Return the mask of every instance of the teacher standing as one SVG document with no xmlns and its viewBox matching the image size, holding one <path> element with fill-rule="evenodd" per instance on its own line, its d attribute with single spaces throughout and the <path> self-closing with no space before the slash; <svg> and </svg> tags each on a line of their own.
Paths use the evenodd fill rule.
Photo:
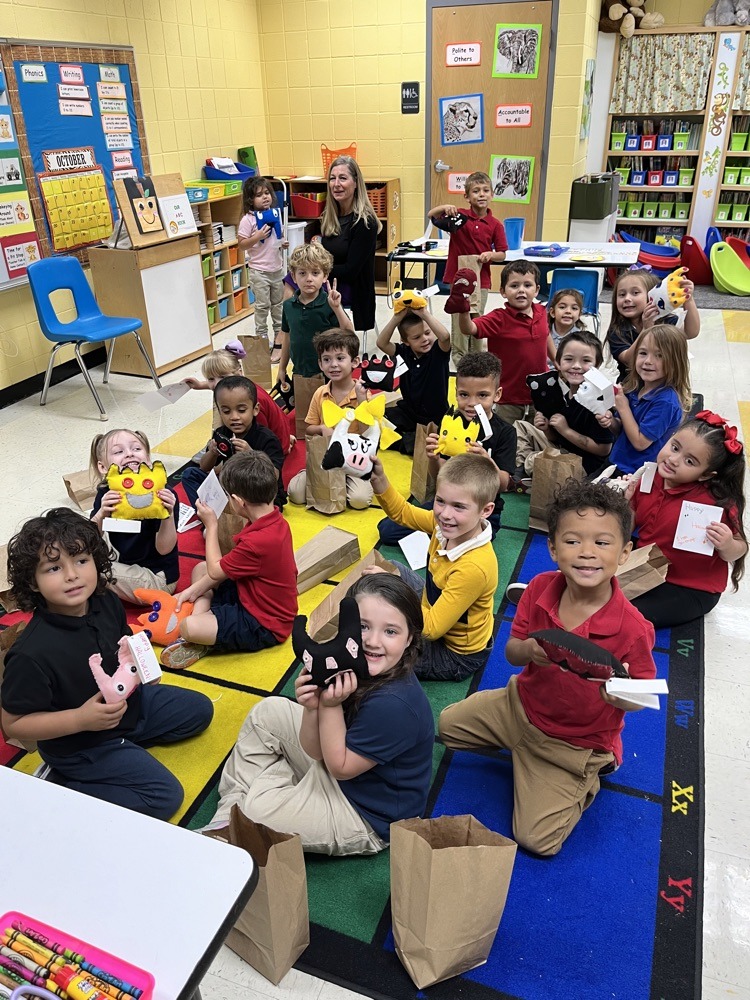
<svg viewBox="0 0 750 1000">
<path fill-rule="evenodd" d="M 355 160 L 348 156 L 338 156 L 331 164 L 328 176 L 328 195 L 320 222 L 322 244 L 334 257 L 334 265 L 328 280 L 336 280 L 344 305 L 352 309 L 354 328 L 362 332 L 375 327 L 375 254 L 377 237 L 382 227 L 370 203 L 362 174 Z"/>
</svg>

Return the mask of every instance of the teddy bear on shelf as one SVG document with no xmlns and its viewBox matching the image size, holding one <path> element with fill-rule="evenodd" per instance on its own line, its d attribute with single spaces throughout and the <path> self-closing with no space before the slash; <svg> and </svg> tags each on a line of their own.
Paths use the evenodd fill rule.
<svg viewBox="0 0 750 1000">
<path fill-rule="evenodd" d="M 704 26 L 716 26 L 745 25 L 750 22 L 750 0 L 714 0 L 704 18 Z"/>
<path fill-rule="evenodd" d="M 628 0 L 624 3 L 603 0 L 599 27 L 601 31 L 611 33 L 619 33 L 626 38 L 630 38 L 636 29 L 647 30 L 661 27 L 664 23 L 664 17 L 659 13 L 645 13 L 644 8 L 646 0 Z"/>
</svg>

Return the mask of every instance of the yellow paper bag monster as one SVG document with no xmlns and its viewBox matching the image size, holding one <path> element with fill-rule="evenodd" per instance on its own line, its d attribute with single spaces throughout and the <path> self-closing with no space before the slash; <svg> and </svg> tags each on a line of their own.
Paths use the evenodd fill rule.
<svg viewBox="0 0 750 1000">
<path fill-rule="evenodd" d="M 163 463 L 157 460 L 150 466 L 142 462 L 137 472 L 133 472 L 130 468 L 119 469 L 114 463 L 109 468 L 106 479 L 110 489 L 119 493 L 122 499 L 112 513 L 114 519 L 130 520 L 165 519 L 170 515 L 157 493 L 167 486 L 167 474 Z"/>
</svg>

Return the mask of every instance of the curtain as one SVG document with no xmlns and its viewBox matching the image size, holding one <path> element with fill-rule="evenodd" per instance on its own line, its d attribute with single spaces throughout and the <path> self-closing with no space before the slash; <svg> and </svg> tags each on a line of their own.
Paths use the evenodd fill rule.
<svg viewBox="0 0 750 1000">
<path fill-rule="evenodd" d="M 736 89 L 733 102 L 733 111 L 746 111 L 750 110 L 750 35 L 745 33 L 743 36 L 743 47 L 739 69 Z"/>
<path fill-rule="evenodd" d="M 716 36 L 712 33 L 697 33 L 640 35 L 621 41 L 619 60 L 610 109 L 610 114 L 677 113 L 704 108 L 706 100 Z"/>
</svg>

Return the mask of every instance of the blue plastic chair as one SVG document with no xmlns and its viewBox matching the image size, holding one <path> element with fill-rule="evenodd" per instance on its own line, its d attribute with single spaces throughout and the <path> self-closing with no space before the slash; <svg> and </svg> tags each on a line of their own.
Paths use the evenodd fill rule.
<svg viewBox="0 0 750 1000">
<path fill-rule="evenodd" d="M 711 251 L 712 248 L 716 243 L 723 242 L 723 238 L 719 229 L 714 226 L 707 228 L 706 235 L 705 250 L 704 250 L 706 257 L 710 259 Z"/>
<path fill-rule="evenodd" d="M 548 303 L 552 300 L 555 294 L 562 289 L 574 289 L 580 292 L 584 300 L 583 314 L 592 316 L 596 335 L 599 336 L 600 327 L 598 298 L 599 286 L 599 274 L 597 270 L 581 268 L 562 268 L 558 266 L 554 271 L 550 285 Z"/>
<path fill-rule="evenodd" d="M 70 255 L 43 259 L 28 266 L 27 273 L 42 332 L 54 345 L 51 352 L 40 402 L 41 407 L 45 405 L 57 351 L 65 345 L 74 344 L 76 360 L 100 412 L 100 419 L 107 420 L 107 415 L 80 353 L 82 344 L 101 344 L 110 340 L 103 381 L 108 383 L 115 341 L 117 337 L 130 333 L 134 336 L 157 388 L 161 388 L 161 383 L 137 330 L 142 326 L 141 319 L 106 316 L 101 312 L 79 261 Z M 69 322 L 62 322 L 57 316 L 50 299 L 52 292 L 69 289 L 74 299 L 77 317 Z"/>
</svg>

